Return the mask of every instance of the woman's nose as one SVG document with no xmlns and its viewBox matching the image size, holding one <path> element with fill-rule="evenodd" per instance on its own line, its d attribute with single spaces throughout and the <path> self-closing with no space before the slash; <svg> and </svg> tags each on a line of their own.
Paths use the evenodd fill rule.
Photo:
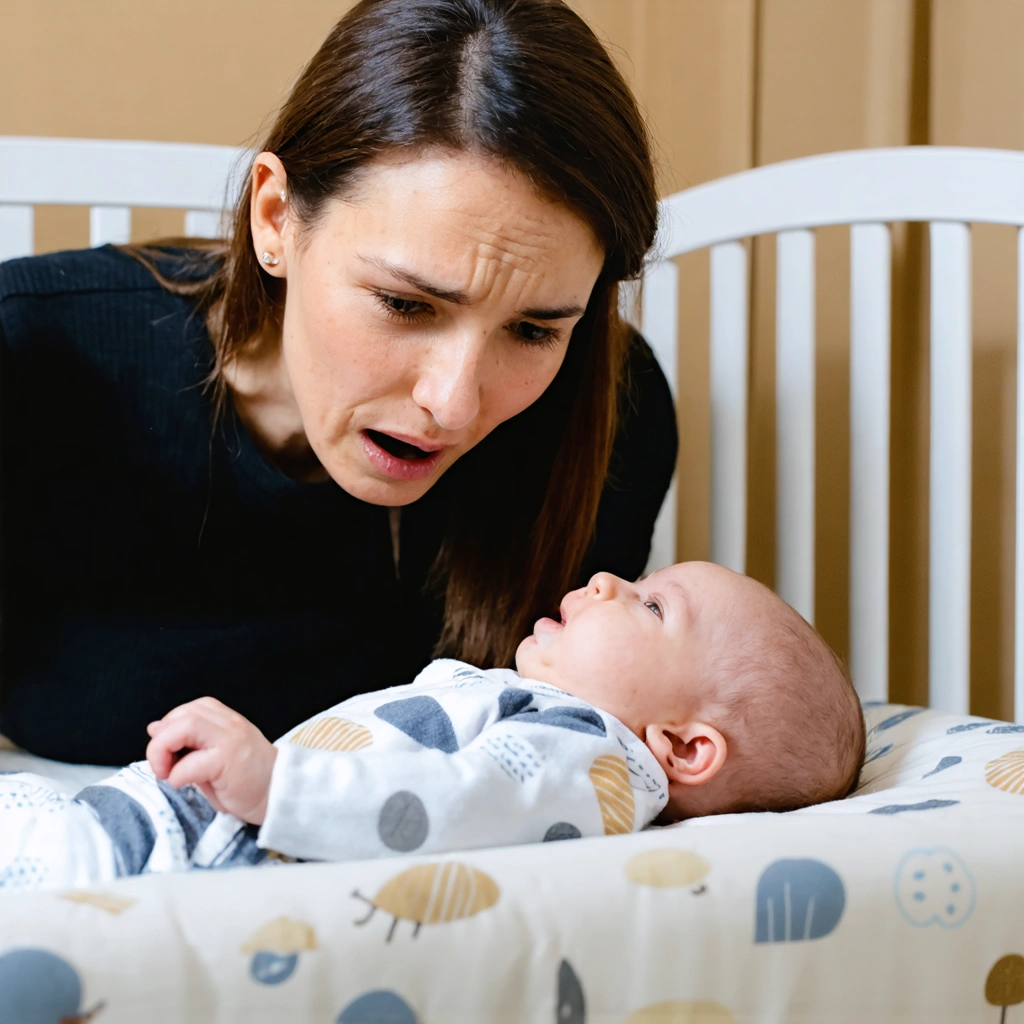
<svg viewBox="0 0 1024 1024">
<path fill-rule="evenodd" d="M 482 387 L 481 369 L 486 341 L 485 336 L 476 338 L 442 339 L 434 347 L 413 388 L 413 399 L 422 408 L 428 411 L 440 427 L 445 431 L 456 432 L 470 425 L 480 412 L 480 399 Z"/>
</svg>

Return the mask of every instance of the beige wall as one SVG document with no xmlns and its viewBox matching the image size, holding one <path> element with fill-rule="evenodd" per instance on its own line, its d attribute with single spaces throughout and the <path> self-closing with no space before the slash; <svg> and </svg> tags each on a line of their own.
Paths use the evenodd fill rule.
<svg viewBox="0 0 1024 1024">
<path fill-rule="evenodd" d="M 292 7 L 262 0 L 94 0 L 82 3 L 66 0 L 0 0 L 0 134 L 186 141 L 238 145 L 253 141 L 267 115 L 281 103 L 293 78 L 332 25 L 354 0 L 305 0 Z M 88 244 L 88 215 L 86 210 L 44 209 L 37 216 L 37 251 Z M 140 237 L 182 231 L 181 219 L 155 210 L 135 216 L 132 229 Z"/>
<path fill-rule="evenodd" d="M 712 3 L 660 0 L 576 0 L 576 7 L 630 55 L 626 65 L 662 140 L 662 181 L 667 190 L 750 166 L 834 150 L 923 143 L 1024 148 L 1024 4 L 1017 0 L 725 0 Z M 1013 533 L 1015 378 L 1015 259 L 1013 231 L 981 227 L 974 229 L 974 517 L 972 589 L 972 708 L 976 713 L 1008 717 L 1012 710 Z M 919 703 L 927 701 L 927 489 L 928 399 L 926 235 L 920 226 L 900 226 L 894 231 L 891 659 L 892 696 Z M 817 232 L 817 626 L 840 653 L 848 651 L 849 435 L 848 230 Z M 750 464 L 749 572 L 770 584 L 774 574 L 774 244 L 762 238 L 753 253 Z M 708 553 L 706 262 L 693 256 L 682 262 L 681 366 L 680 552 L 688 558 Z"/>
<path fill-rule="evenodd" d="M 572 0 L 573 6 L 590 21 L 600 36 L 608 41 L 648 115 L 654 133 L 662 194 L 753 167 L 754 151 L 756 1 L 747 0 Z M 681 558 L 707 558 L 710 538 L 710 511 L 708 309 L 709 268 L 706 252 L 680 259 L 679 429 L 682 439 L 678 472 L 685 489 L 680 506 L 678 549 Z"/>
<path fill-rule="evenodd" d="M 570 0 L 610 45 L 650 116 L 657 140 L 661 188 L 666 192 L 756 165 L 829 150 L 925 142 L 1024 149 L 1024 5 L 1020 0 Z M 241 144 L 251 140 L 348 0 L 308 0 L 288 8 L 263 0 L 133 0 L 0 2 L 0 134 L 141 138 Z M 1004 717 L 1010 713 L 1016 331 L 1012 232 L 975 229 L 975 480 L 972 603 L 973 710 Z M 913 227 L 896 230 L 894 257 L 892 620 L 892 691 L 896 699 L 927 700 L 927 313 L 920 288 L 928 270 L 924 232 Z M 847 651 L 848 521 L 848 233 L 838 229 L 819 232 L 817 623 L 840 653 Z M 707 260 L 699 254 L 681 261 L 680 550 L 685 557 L 703 557 L 708 548 Z M 750 471 L 750 572 L 770 583 L 774 573 L 773 247 L 769 239 L 757 242 L 753 252 Z M 87 243 L 86 211 L 42 210 L 38 217 L 38 250 Z M 140 236 L 180 230 L 180 223 L 157 211 L 140 211 L 134 228 Z"/>
<path fill-rule="evenodd" d="M 980 713 L 1007 717 L 1011 708 L 1009 686 L 1013 669 L 1013 600 L 1016 377 L 1016 240 L 1012 229 L 978 225 L 973 231 L 974 424 L 973 469 L 974 480 L 972 566 L 972 654 L 973 700 Z M 1024 149 L 1024 4 L 1017 0 L 937 0 L 932 13 L 930 140 L 933 144 Z"/>
</svg>

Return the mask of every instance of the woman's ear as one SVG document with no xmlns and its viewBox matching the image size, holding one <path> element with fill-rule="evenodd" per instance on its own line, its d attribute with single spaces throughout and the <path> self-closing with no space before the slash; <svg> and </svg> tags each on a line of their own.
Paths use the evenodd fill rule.
<svg viewBox="0 0 1024 1024">
<path fill-rule="evenodd" d="M 725 739 L 717 729 L 703 722 L 692 722 L 684 725 L 666 724 L 655 724 L 647 727 L 644 736 L 645 742 L 660 763 L 670 783 L 692 786 L 704 784 L 715 776 L 725 762 L 727 755 L 727 745 Z"/>
<path fill-rule="evenodd" d="M 250 217 L 252 241 L 260 265 L 269 275 L 280 278 L 286 278 L 285 241 L 285 230 L 288 223 L 287 177 L 283 164 L 275 154 L 263 151 L 254 158 L 251 180 Z"/>
</svg>

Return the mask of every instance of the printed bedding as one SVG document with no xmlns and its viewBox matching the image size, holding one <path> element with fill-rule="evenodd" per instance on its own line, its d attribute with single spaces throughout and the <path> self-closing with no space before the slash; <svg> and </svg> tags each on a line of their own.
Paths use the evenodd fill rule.
<svg viewBox="0 0 1024 1024">
<path fill-rule="evenodd" d="M 452 855 L 128 878 L 97 891 L 0 893 L 0 1024 L 187 1022 L 321 1021 L 336 1024 L 829 1024 L 892 1022 L 1024 1024 L 1024 727 L 886 704 L 868 708 L 869 752 L 862 788 L 848 800 L 784 815 L 744 815 L 702 819 L 632 835 L 557 842 Z M 0 750 L 0 770 L 35 770 L 74 790 L 107 770 L 71 768 Z"/>
</svg>

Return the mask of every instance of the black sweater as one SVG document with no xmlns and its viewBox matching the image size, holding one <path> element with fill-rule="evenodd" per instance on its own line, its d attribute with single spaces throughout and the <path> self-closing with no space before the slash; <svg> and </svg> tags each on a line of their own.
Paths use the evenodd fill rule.
<svg viewBox="0 0 1024 1024">
<path fill-rule="evenodd" d="M 57 759 L 110 764 L 141 758 L 146 744 L 145 725 L 177 704 L 207 694 L 220 698 L 274 738 L 304 718 L 355 693 L 408 682 L 429 659 L 440 630 L 442 607 L 423 588 L 444 532 L 448 495 L 445 478 L 402 513 L 399 579 L 394 570 L 387 509 L 357 501 L 334 483 L 297 483 L 266 463 L 232 412 L 214 432 L 209 395 L 201 385 L 212 364 L 212 342 L 191 301 L 165 291 L 145 268 L 115 248 L 104 248 L 10 261 L 0 271 L 0 732 L 32 752 Z M 634 393 L 613 456 L 615 486 L 605 487 L 593 552 L 584 573 L 604 569 L 633 579 L 645 566 L 654 521 L 674 466 L 677 443 L 674 412 L 666 381 L 639 339 L 630 355 Z"/>
</svg>

